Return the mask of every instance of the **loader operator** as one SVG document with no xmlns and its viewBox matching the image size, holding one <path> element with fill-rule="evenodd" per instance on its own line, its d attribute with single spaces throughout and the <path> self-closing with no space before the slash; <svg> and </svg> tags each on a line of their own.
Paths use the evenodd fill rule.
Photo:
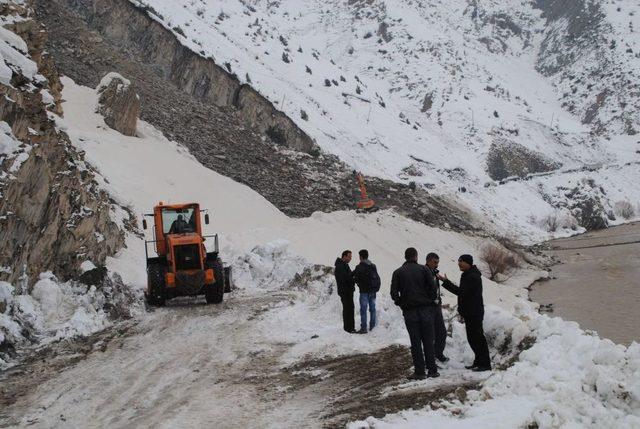
<svg viewBox="0 0 640 429">
<path fill-rule="evenodd" d="M 183 215 L 179 214 L 177 217 L 177 219 L 172 222 L 169 232 L 169 234 L 177 234 L 189 232 L 193 232 L 193 230 L 188 223 L 184 220 Z"/>
</svg>

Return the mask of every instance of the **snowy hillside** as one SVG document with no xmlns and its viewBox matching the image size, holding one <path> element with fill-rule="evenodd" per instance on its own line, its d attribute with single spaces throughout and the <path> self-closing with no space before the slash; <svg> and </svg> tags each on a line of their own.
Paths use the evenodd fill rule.
<svg viewBox="0 0 640 429">
<path fill-rule="evenodd" d="M 23 240 L 0 239 L 0 306 L 0 427 L 226 427 L 473 428 L 640 428 L 640 345 L 618 345 L 572 323 L 540 313 L 525 289 L 548 273 L 526 263 L 528 256 L 509 253 L 520 263 L 499 283 L 483 278 L 484 323 L 493 369 L 487 372 L 467 371 L 473 356 L 451 292 L 443 292 L 448 362 L 442 363 L 439 378 L 407 382 L 412 369 L 403 312 L 389 298 L 390 277 L 408 246 L 441 254 L 441 271 L 456 280 L 458 255 L 471 252 L 483 274 L 490 271 L 480 256 L 488 243 L 501 247 L 498 240 L 412 220 L 391 209 L 368 213 L 343 210 L 297 218 L 287 216 L 256 190 L 207 167 L 189 150 L 136 114 L 142 99 L 110 58 L 104 87 L 94 89 L 60 76 L 45 48 L 46 31 L 28 2 L 0 0 L 3 27 L 0 31 L 0 227 Z M 637 19 L 625 2 L 614 2 L 581 16 L 581 0 L 570 0 L 564 10 L 556 10 L 557 2 L 537 1 L 544 13 L 524 1 L 402 0 L 263 0 L 145 0 L 146 11 L 167 26 L 188 46 L 214 58 L 276 102 L 324 148 L 366 172 L 399 181 L 414 181 L 435 193 L 458 199 L 499 233 L 527 242 L 588 227 L 631 219 L 640 196 L 634 138 L 636 98 L 612 84 L 595 109 L 584 99 L 604 91 L 577 74 L 603 64 L 622 71 L 635 68 L 635 40 L 625 21 Z M 222 260 L 232 267 L 234 289 L 216 306 L 192 297 L 171 299 L 164 307 L 144 306 L 142 293 L 147 283 L 145 245 L 154 232 L 138 229 L 139 220 L 159 202 L 199 202 L 212 218 L 204 233 L 219 233 Z M 363 336 L 344 332 L 340 319 L 342 307 L 331 266 L 342 250 L 367 248 L 383 280 L 377 300 L 378 325 Z M 631 39 L 618 53 L 619 42 L 604 55 L 585 41 L 602 33 Z M 571 80 L 577 91 L 565 96 L 559 92 Z M 13 272 L 17 255 L 23 257 L 21 276 Z M 566 48 L 566 31 L 581 41 Z M 102 12 L 117 3 L 104 0 Z M 614 112 L 624 102 L 629 110 Z M 593 20 L 593 31 L 582 31 Z M 48 216 L 36 216 L 43 206 Z"/>
<path fill-rule="evenodd" d="M 422 248 L 427 247 L 440 253 L 445 267 L 454 272 L 458 255 L 466 250 L 478 253 L 487 240 L 426 226 L 388 211 L 367 215 L 351 212 L 317 213 L 310 218 L 294 219 L 286 216 L 253 190 L 204 167 L 185 149 L 168 140 L 154 128 L 141 121 L 138 130 L 139 137 L 126 137 L 104 126 L 103 118 L 95 112 L 98 98 L 95 90 L 77 85 L 68 78 L 64 78 L 65 119 L 58 119 L 77 147 L 86 153 L 87 160 L 102 174 L 103 186 L 124 206 L 132 207 L 140 218 L 160 201 L 169 202 L 198 201 L 203 207 L 211 210 L 210 233 L 219 232 L 224 255 L 230 260 L 251 250 L 254 246 L 280 239 L 288 240 L 293 252 L 315 263 L 331 266 L 339 253 L 346 248 L 368 248 L 380 271 L 385 289 L 389 286 L 391 273 L 398 266 L 408 242 Z M 130 234 L 126 246 L 118 257 L 110 259 L 109 267 L 123 275 L 124 280 L 138 288 L 146 286 L 146 271 L 139 268 L 144 265 L 144 250 L 141 238 Z M 491 282 L 489 288 L 490 301 L 497 304 L 502 301 L 506 308 L 513 304 L 515 295 L 527 296 L 519 289 Z M 527 279 L 519 279 L 521 287 L 540 273 L 533 270 Z M 175 171 L 174 175 L 167 175 L 166 171 Z M 154 162 L 144 162 L 152 156 Z"/>
<path fill-rule="evenodd" d="M 308 219 L 288 219 L 254 191 L 202 167 L 187 151 L 165 139 L 156 129 L 141 121 L 135 137 L 124 137 L 106 127 L 96 111 L 97 92 L 64 79 L 65 118 L 56 120 L 100 172 L 103 186 L 121 203 L 129 202 L 139 216 L 159 198 L 197 198 L 212 210 L 213 227 L 222 231 L 223 255 L 232 263 L 238 290 L 227 296 L 224 306 L 206 306 L 180 302 L 141 316 L 122 339 L 96 343 L 94 352 L 19 398 L 9 412 L 12 424 L 45 427 L 82 424 L 90 412 L 93 426 L 155 425 L 159 427 L 196 426 L 229 422 L 221 427 L 253 426 L 270 428 L 331 425 L 335 421 L 327 410 L 342 410 L 341 420 L 363 399 L 344 399 L 345 385 L 335 381 L 342 369 L 348 372 L 348 396 L 361 394 L 355 384 L 372 382 L 371 370 L 358 364 L 359 371 L 348 366 L 363 355 L 391 365 L 399 350 L 388 347 L 408 342 L 400 312 L 384 292 L 379 299 L 380 326 L 366 336 L 344 334 L 338 322 L 340 307 L 331 273 L 317 263 L 327 264 L 343 246 L 368 246 L 388 284 L 388 275 L 406 243 L 418 243 L 441 252 L 444 270 L 453 274 L 455 256 L 465 249 L 476 253 L 480 241 L 460 234 L 433 229 L 387 212 L 363 216 L 345 212 L 318 214 Z M 527 285 L 537 273 L 529 272 L 507 287 L 485 282 L 487 302 L 486 330 L 496 371 L 489 377 L 462 370 L 466 360 L 471 359 L 462 324 L 452 319 L 447 349 L 453 359 L 443 366 L 441 379 L 404 383 L 404 371 L 385 365 L 383 390 L 367 389 L 367 401 L 398 402 L 392 415 L 351 423 L 352 428 L 395 427 L 484 427 L 507 428 L 535 425 L 546 428 L 575 424 L 591 427 L 638 427 L 640 404 L 637 379 L 640 358 L 638 345 L 620 346 L 580 330 L 576 324 L 539 314 L 529 303 L 517 297 L 517 284 Z M 108 262 L 109 269 L 119 271 L 133 288 L 144 286 L 142 238 L 129 233 L 126 249 Z M 433 391 L 444 392 L 433 408 L 405 412 L 399 397 L 417 398 Z M 36 290 L 57 288 L 44 282 Z M 170 163 L 177 174 L 166 175 Z M 153 153 L 154 164 L 145 161 Z M 55 302 L 46 308 L 56 310 Z"/>
<path fill-rule="evenodd" d="M 261 92 L 285 112 L 324 149 L 335 154 L 354 167 L 372 175 L 420 184 L 431 190 L 465 203 L 486 221 L 495 223 L 497 232 L 530 242 L 579 224 L 588 227 L 578 195 L 596 202 L 598 216 L 604 218 L 619 201 L 628 200 L 634 207 L 640 200 L 638 190 L 620 185 L 638 180 L 639 147 L 634 132 L 638 100 L 634 92 L 616 91 L 627 100 L 619 102 L 622 115 L 595 92 L 596 76 L 578 77 L 570 71 L 586 69 L 586 64 L 616 75 L 637 69 L 638 59 L 625 50 L 634 50 L 638 39 L 629 27 L 639 18 L 632 5 L 625 4 L 622 13 L 611 7 L 597 8 L 601 21 L 599 37 L 628 40 L 623 51 L 609 49 L 606 63 L 589 47 L 573 47 L 572 61 L 560 57 L 566 51 L 552 41 L 566 36 L 561 31 L 573 22 L 571 17 L 535 9 L 526 1 L 506 0 L 480 3 L 463 1 L 261 1 L 185 1 L 135 0 L 153 17 L 173 31 L 181 42 L 203 56 L 211 57 Z M 548 228 L 546 217 L 560 218 L 560 228 Z M 597 98 L 603 102 L 587 115 L 588 105 Z M 578 81 L 570 85 L 565 74 Z"/>
</svg>

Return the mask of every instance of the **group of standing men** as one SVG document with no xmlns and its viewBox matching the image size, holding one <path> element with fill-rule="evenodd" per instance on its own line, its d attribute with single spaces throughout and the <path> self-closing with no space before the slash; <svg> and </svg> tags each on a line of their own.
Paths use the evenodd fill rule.
<svg viewBox="0 0 640 429">
<path fill-rule="evenodd" d="M 410 339 L 414 371 L 410 378 L 415 379 L 433 378 L 439 376 L 436 359 L 443 363 L 449 360 L 444 354 L 447 332 L 442 312 L 441 282 L 443 287 L 458 296 L 458 312 L 466 328 L 467 340 L 475 355 L 474 362 L 465 368 L 475 371 L 486 371 L 491 370 L 489 351 L 483 329 L 484 310 L 481 273 L 473 263 L 472 255 L 461 255 L 458 260 L 458 265 L 462 273 L 459 287 L 438 271 L 439 257 L 435 252 L 427 254 L 425 266 L 418 263 L 418 252 L 414 247 L 405 250 L 405 263 L 393 273 L 390 293 L 394 303 L 402 309 L 404 320 Z M 371 315 L 370 331 L 376 324 L 375 306 L 375 295 L 379 288 L 379 278 L 375 265 L 368 260 L 368 253 L 365 249 L 359 252 L 361 262 L 352 273 L 348 264 L 351 260 L 351 251 L 347 250 L 336 260 L 335 273 L 339 294 L 343 307 L 343 321 L 345 331 L 353 333 L 367 333 L 367 306 Z M 355 283 L 360 288 L 360 303 L 361 331 L 355 331 L 353 296 Z M 377 289 L 372 291 L 371 277 L 377 277 Z"/>
<path fill-rule="evenodd" d="M 359 253 L 360 262 L 352 272 L 349 265 L 352 258 L 352 252 L 346 249 L 335 263 L 335 275 L 338 289 L 338 293 L 341 298 L 343 309 L 343 324 L 344 330 L 350 333 L 354 333 L 365 334 L 376 326 L 376 295 L 380 288 L 380 278 L 377 272 L 377 267 L 369 259 L 369 255 L 367 249 L 361 249 Z M 356 283 L 359 289 L 360 318 L 361 322 L 359 331 L 355 331 L 355 321 L 353 296 Z M 369 312 L 369 324 L 367 327 L 367 312 Z"/>
</svg>

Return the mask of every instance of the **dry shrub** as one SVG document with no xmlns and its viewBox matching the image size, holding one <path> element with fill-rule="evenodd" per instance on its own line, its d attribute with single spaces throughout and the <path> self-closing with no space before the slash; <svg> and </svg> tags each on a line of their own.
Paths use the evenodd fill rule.
<svg viewBox="0 0 640 429">
<path fill-rule="evenodd" d="M 542 227 L 548 232 L 556 232 L 560 225 L 560 221 L 558 215 L 554 213 L 553 213 L 542 218 L 541 223 Z"/>
<path fill-rule="evenodd" d="M 627 220 L 633 218 L 635 215 L 635 210 L 633 206 L 630 202 L 626 201 L 617 201 L 614 206 L 614 210 L 615 214 Z"/>
<path fill-rule="evenodd" d="M 576 219 L 570 213 L 566 213 L 559 211 L 546 216 L 540 220 L 540 225 L 548 232 L 552 233 L 557 231 L 560 229 L 570 229 L 575 230 L 579 227 Z"/>
<path fill-rule="evenodd" d="M 519 267 L 518 259 L 510 252 L 495 244 L 489 244 L 484 246 L 481 253 L 481 258 L 488 266 L 490 273 L 490 279 L 495 281 L 497 274 L 504 274 L 513 269 Z"/>
</svg>

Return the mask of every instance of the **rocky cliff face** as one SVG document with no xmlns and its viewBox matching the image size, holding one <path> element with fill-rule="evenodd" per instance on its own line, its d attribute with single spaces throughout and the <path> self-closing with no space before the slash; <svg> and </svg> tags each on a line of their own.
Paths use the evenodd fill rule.
<svg viewBox="0 0 640 429">
<path fill-rule="evenodd" d="M 536 0 L 535 5 L 542 11 L 547 23 L 536 66 L 537 70 L 553 79 L 562 92 L 563 107 L 581 117 L 583 124 L 590 124 L 595 134 L 621 134 L 634 135 L 640 132 L 640 85 L 638 81 L 638 67 L 640 63 L 640 42 L 634 32 L 633 22 L 637 13 L 632 2 L 607 3 L 588 0 Z"/>
<path fill-rule="evenodd" d="M 103 115 L 106 124 L 112 128 L 127 136 L 134 136 L 136 133 L 136 128 L 140 106 L 139 97 L 135 92 L 129 80 L 116 73 L 108 73 L 101 81 L 97 89 L 100 95 L 98 111 Z"/>
<path fill-rule="evenodd" d="M 200 100 L 212 103 L 220 107 L 234 107 L 241 120 L 255 128 L 268 137 L 275 136 L 276 143 L 300 151 L 315 154 L 318 150 L 312 139 L 296 126 L 286 115 L 275 108 L 272 103 L 248 85 L 241 84 L 237 77 L 228 70 L 224 69 L 209 58 L 205 58 L 189 50 L 172 37 L 164 27 L 153 19 L 153 11 L 143 8 L 137 8 L 127 0 L 74 0 L 66 2 L 72 9 L 83 17 L 89 25 L 125 51 L 133 55 L 141 61 L 153 64 L 155 72 L 185 92 Z"/>
<path fill-rule="evenodd" d="M 487 172 L 492 179 L 499 181 L 512 176 L 525 177 L 530 174 L 548 172 L 559 168 L 561 165 L 548 159 L 542 154 L 534 152 L 512 141 L 503 138 L 499 138 L 491 145 L 487 161 Z"/>
<path fill-rule="evenodd" d="M 4 58 L 5 65 L 11 70 L 11 81 L 0 83 L 0 123 L 6 144 L 0 155 L 0 280 L 26 285 L 36 280 L 39 273 L 50 270 L 63 279 L 78 276 L 82 261 L 89 260 L 100 266 L 124 244 L 124 233 L 111 218 L 113 206 L 107 194 L 101 190 L 94 179 L 96 173 L 84 162 L 83 155 L 72 146 L 66 134 L 58 130 L 49 114 L 62 112 L 60 104 L 60 81 L 52 59 L 44 50 L 46 34 L 38 22 L 32 19 L 33 10 L 26 6 L 3 4 L 1 12 L 5 24 L 5 29 L 23 40 L 28 52 L 21 52 L 20 39 L 15 39 L 15 56 Z M 33 75 L 26 70 L 29 64 L 33 64 Z"/>
</svg>

